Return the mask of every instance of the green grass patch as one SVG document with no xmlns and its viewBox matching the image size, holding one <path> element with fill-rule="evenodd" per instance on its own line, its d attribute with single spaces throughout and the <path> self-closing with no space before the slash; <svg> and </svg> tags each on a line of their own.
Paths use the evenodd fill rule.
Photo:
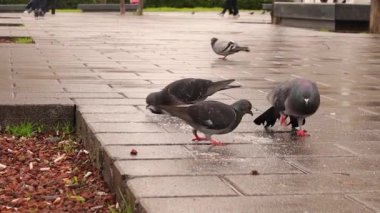
<svg viewBox="0 0 380 213">
<path fill-rule="evenodd" d="M 79 13 L 82 11 L 79 9 L 56 9 L 57 14 L 58 13 L 60 12 L 65 13 Z"/>
<path fill-rule="evenodd" d="M 48 133 L 53 135 L 58 136 L 62 139 L 66 139 L 70 140 L 75 138 L 76 137 L 72 134 L 75 132 L 74 126 L 69 122 L 61 122 L 49 128 L 42 124 L 35 123 L 31 122 L 22 122 L 20 123 L 7 125 L 4 130 L 5 133 L 18 137 L 32 137 L 37 135 L 40 134 Z M 70 152 L 72 149 L 72 144 L 67 144 L 69 145 L 65 145 L 65 151 Z"/>
<path fill-rule="evenodd" d="M 191 11 L 200 12 L 218 11 L 221 11 L 222 9 L 221 7 L 217 7 L 209 8 L 201 7 L 187 8 L 183 8 L 165 7 L 156 7 L 154 8 L 144 8 L 144 11 L 149 12 L 193 12 Z"/>
<path fill-rule="evenodd" d="M 62 137 L 67 137 L 65 136 L 72 134 L 74 132 L 74 128 L 70 122 L 64 122 L 62 123 L 57 123 L 57 124 L 54 128 L 54 130 L 57 136 L 60 135 L 64 136 Z"/>
<path fill-rule="evenodd" d="M 15 37 L 14 41 L 16 42 L 14 43 L 21 44 L 30 44 L 34 43 L 34 40 L 30 37 Z"/>
<path fill-rule="evenodd" d="M 19 137 L 30 137 L 33 135 L 34 131 L 34 127 L 33 123 L 29 122 L 23 122 L 17 125 L 10 125 L 6 126 L 6 127 L 5 131 L 9 134 Z"/>
<path fill-rule="evenodd" d="M 68 198 L 72 199 L 80 203 L 84 203 L 85 202 L 85 198 L 79 195 L 69 195 Z"/>
</svg>

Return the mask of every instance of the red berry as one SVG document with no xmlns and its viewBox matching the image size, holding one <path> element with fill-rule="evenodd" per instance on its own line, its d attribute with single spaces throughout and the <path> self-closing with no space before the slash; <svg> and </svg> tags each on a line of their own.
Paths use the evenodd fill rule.
<svg viewBox="0 0 380 213">
<path fill-rule="evenodd" d="M 137 152 L 138 153 L 136 149 L 131 149 L 130 154 L 135 156 L 136 154 L 137 156 Z"/>
</svg>

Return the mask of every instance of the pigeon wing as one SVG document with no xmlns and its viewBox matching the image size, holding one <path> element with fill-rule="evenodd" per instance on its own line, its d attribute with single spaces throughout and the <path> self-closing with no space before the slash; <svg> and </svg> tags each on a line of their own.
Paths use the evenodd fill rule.
<svg viewBox="0 0 380 213">
<path fill-rule="evenodd" d="M 212 49 L 213 49 L 215 53 L 222 55 L 229 54 L 230 51 L 233 46 L 233 43 L 225 41 L 216 41 L 212 47 Z"/>
<path fill-rule="evenodd" d="M 188 79 L 183 79 L 172 83 L 172 84 L 168 85 L 167 90 L 169 95 L 183 103 L 188 104 L 203 100 L 207 98 L 207 93 L 208 89 L 212 83 L 212 81 L 203 79 L 186 78 Z"/>
<path fill-rule="evenodd" d="M 200 125 L 206 127 L 207 129 L 218 130 L 222 130 L 227 128 L 231 126 L 235 122 L 236 118 L 236 113 L 232 107 L 228 105 L 219 102 L 209 101 L 204 101 L 189 107 L 188 112 L 193 121 L 196 125 Z"/>
<path fill-rule="evenodd" d="M 222 90 L 233 88 L 237 88 L 242 86 L 240 85 L 228 85 L 231 83 L 236 80 L 232 79 L 227 79 L 229 80 L 224 80 L 220 81 L 212 82 L 207 89 L 207 94 L 205 95 L 209 96 L 221 90 Z"/>
<path fill-rule="evenodd" d="M 268 100 L 277 111 L 281 111 L 280 112 L 285 110 L 285 103 L 289 95 L 291 89 L 291 85 L 289 81 L 287 81 L 280 84 L 271 91 L 268 95 Z"/>
</svg>

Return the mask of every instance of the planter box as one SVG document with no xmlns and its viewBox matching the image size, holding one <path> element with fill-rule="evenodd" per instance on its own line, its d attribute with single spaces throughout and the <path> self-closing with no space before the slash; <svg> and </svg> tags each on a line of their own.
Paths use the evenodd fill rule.
<svg viewBox="0 0 380 213">
<path fill-rule="evenodd" d="M 370 13 L 370 5 L 350 4 L 327 4 L 323 3 L 319 4 L 295 3 L 275 3 L 274 8 L 274 23 L 287 26 L 306 28 L 321 29 L 333 31 L 368 31 L 369 27 Z"/>
<path fill-rule="evenodd" d="M 5 5 L 0 5 L 0 12 L 23 12 L 25 10 L 26 4 L 9 4 Z"/>
</svg>

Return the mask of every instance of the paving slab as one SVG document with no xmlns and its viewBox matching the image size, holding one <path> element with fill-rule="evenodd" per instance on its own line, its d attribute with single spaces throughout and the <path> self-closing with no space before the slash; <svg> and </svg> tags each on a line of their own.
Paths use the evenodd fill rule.
<svg viewBox="0 0 380 213">
<path fill-rule="evenodd" d="M 354 156 L 354 154 L 348 151 L 339 148 L 333 144 L 325 144 L 327 143 L 319 144 L 306 143 L 298 144 L 286 144 L 282 143 L 280 144 L 272 144 L 268 145 L 260 144 L 232 144 L 228 146 L 212 147 L 210 150 L 210 147 L 192 145 L 188 145 L 189 149 L 195 152 L 205 153 L 209 152 L 213 152 L 217 153 L 221 155 L 232 156 L 245 158 L 256 157 L 266 157 L 271 156 L 284 157 L 295 156 L 326 157 L 335 157 L 350 156 Z"/>
<path fill-rule="evenodd" d="M 152 145 L 163 144 L 161 145 L 180 144 L 192 144 L 191 139 L 187 133 L 173 133 L 167 134 L 169 133 L 98 133 L 96 135 L 99 141 L 104 145 L 133 145 L 137 146 Z M 86 121 L 88 117 L 84 115 Z"/>
<path fill-rule="evenodd" d="M 261 174 L 273 174 L 296 173 L 301 173 L 301 171 L 281 159 L 273 158 L 258 158 L 250 159 L 228 158 L 219 157 L 212 154 L 205 154 L 194 159 L 154 160 L 132 161 L 130 160 L 116 161 L 115 164 L 123 176 L 127 177 L 142 176 L 170 176 L 179 175 L 183 176 L 204 175 L 216 175 L 239 174 L 251 174 L 254 170 Z"/>
<path fill-rule="evenodd" d="M 137 199 L 145 197 L 168 197 L 191 196 L 206 196 L 237 195 L 235 191 L 230 188 L 219 178 L 215 176 L 200 176 L 178 177 L 172 176 L 174 177 L 146 177 L 136 178 L 128 181 L 127 184 L 129 188 L 136 197 Z"/>
<path fill-rule="evenodd" d="M 147 212 L 170 213 L 182 212 L 184 213 L 203 212 L 206 210 L 211 213 L 230 212 L 250 213 L 255 212 L 282 213 L 286 212 L 290 213 L 297 212 L 320 212 L 320 211 L 333 213 L 340 212 L 344 213 L 349 212 L 373 212 L 373 210 L 367 208 L 342 196 L 332 195 L 304 195 L 300 196 L 296 195 L 291 195 L 289 196 L 260 196 L 238 197 L 201 197 L 179 198 L 144 198 L 140 200 L 141 212 Z M 323 203 L 323 207 L 321 207 L 320 203 Z"/>
<path fill-rule="evenodd" d="M 361 178 L 357 177 L 342 175 L 332 175 L 328 174 L 322 175 L 298 174 L 292 175 L 262 175 L 258 176 L 250 175 L 246 175 L 226 176 L 226 178 L 232 182 L 234 186 L 235 186 L 246 195 L 269 195 L 284 194 L 282 195 L 291 194 L 326 194 L 330 193 L 332 194 L 354 192 L 367 192 L 378 191 L 380 187 L 378 180 L 378 178 L 368 177 Z"/>
<path fill-rule="evenodd" d="M 185 147 L 181 146 L 168 145 L 148 146 L 138 146 L 140 147 L 133 146 L 129 146 L 112 145 L 104 147 L 104 151 L 107 152 L 107 156 L 115 160 L 126 160 L 131 159 L 135 160 L 144 159 L 177 159 L 192 158 L 191 154 Z M 139 153 L 136 155 L 132 155 L 130 151 L 135 150 Z"/>
<path fill-rule="evenodd" d="M 371 172 L 379 172 L 380 168 L 380 156 L 376 155 L 374 156 L 347 157 L 341 157 L 333 158 L 335 157 L 323 158 L 297 158 L 289 159 L 289 161 L 294 162 L 294 164 L 313 172 L 327 173 L 336 172 L 350 173 Z"/>
<path fill-rule="evenodd" d="M 88 125 L 90 126 L 90 127 L 94 133 L 146 133 L 156 133 L 165 132 L 165 130 L 161 128 L 156 124 L 152 123 L 92 123 Z"/>
<path fill-rule="evenodd" d="M 139 113 L 138 109 L 137 108 L 132 106 L 108 105 L 102 105 L 104 106 L 96 105 L 83 105 L 79 107 L 79 110 L 83 113 L 88 113 L 95 114 L 106 113 L 117 114 L 126 113 L 130 114 Z"/>
</svg>

